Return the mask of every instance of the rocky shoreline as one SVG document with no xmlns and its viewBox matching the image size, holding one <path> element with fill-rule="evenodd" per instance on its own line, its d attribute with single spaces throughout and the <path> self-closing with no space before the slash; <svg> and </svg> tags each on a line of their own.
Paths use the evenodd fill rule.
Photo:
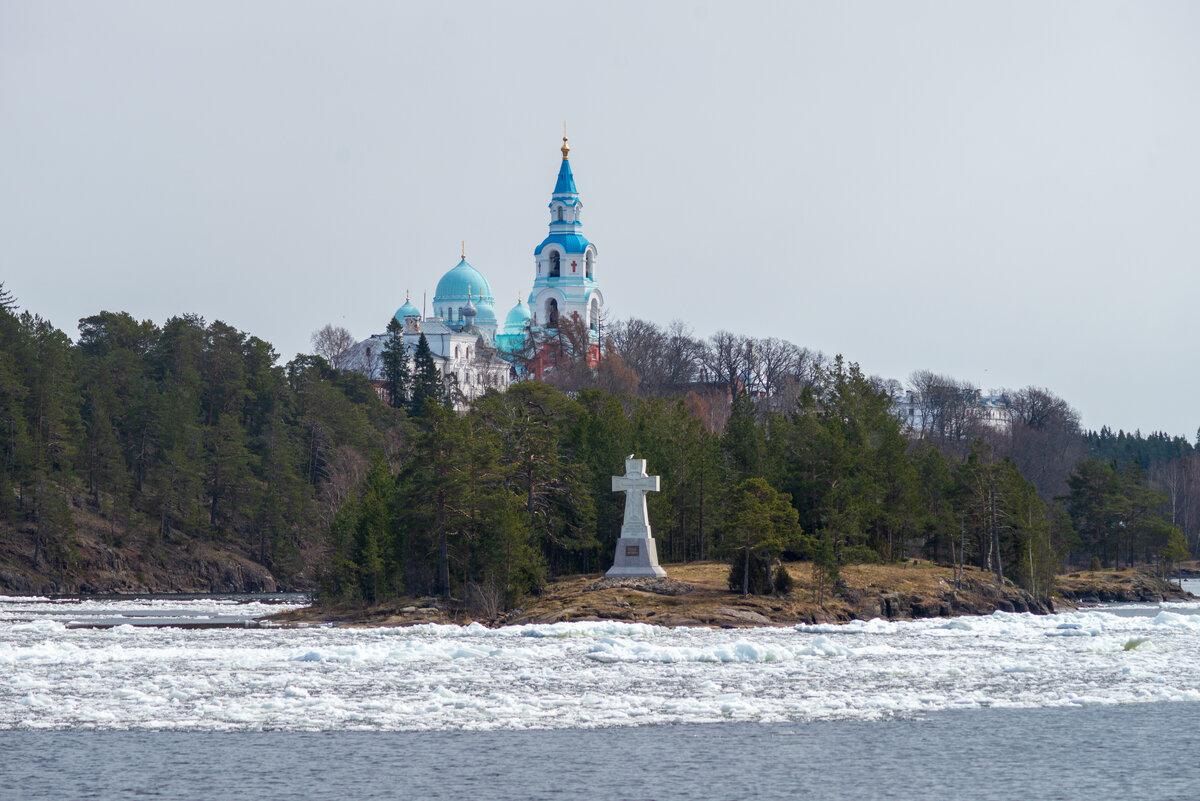
<svg viewBox="0 0 1200 801">
<path fill-rule="evenodd" d="M 836 585 L 819 594 L 811 583 L 811 565 L 793 562 L 786 565 L 796 584 L 793 591 L 783 596 L 742 596 L 727 587 L 728 566 L 716 562 L 668 566 L 668 578 L 607 578 L 598 575 L 565 577 L 552 582 L 540 596 L 527 599 L 520 607 L 492 615 L 455 599 L 413 598 L 372 606 L 319 604 L 268 618 L 266 625 L 404 626 L 431 622 L 496 626 L 592 620 L 617 620 L 669 626 L 701 626 L 725 628 L 844 622 L 875 617 L 891 620 L 988 614 L 997 611 L 1047 613 L 1099 603 L 1186 600 L 1192 595 L 1151 574 L 1134 571 L 1077 572 L 1058 577 L 1051 597 L 1036 597 L 1007 581 L 1001 586 L 992 574 L 968 567 L 957 581 L 952 568 L 914 559 L 897 564 L 845 566 Z M 160 542 L 150 549 L 111 545 L 101 536 L 100 521 L 82 516 L 74 567 L 65 574 L 14 568 L 22 559 L 0 559 L 0 595 L 131 595 L 182 593 L 210 594 L 312 590 L 311 581 L 296 587 L 282 587 L 267 568 L 247 556 L 212 544 Z M 1180 576 L 1200 575 L 1195 563 L 1183 566 Z M 22 538 L 9 538 L 10 547 Z"/>
<path fill-rule="evenodd" d="M 988 614 L 999 611 L 1047 614 L 1100 602 L 1186 600 L 1195 597 L 1156 576 L 1132 571 L 1077 574 L 1060 578 L 1061 590 L 1047 600 L 1038 598 L 1007 582 L 1001 587 L 992 575 L 969 567 L 956 584 L 952 568 L 916 561 L 895 565 L 846 566 L 836 590 L 818 601 L 815 592 L 803 582 L 810 569 L 802 562 L 787 566 L 797 582 L 795 590 L 785 596 L 741 596 L 728 590 L 725 565 L 716 563 L 669 566 L 666 579 L 610 579 L 594 576 L 567 577 L 552 583 L 543 594 L 520 607 L 490 618 L 453 600 L 422 598 L 368 607 L 316 605 L 271 617 L 278 624 L 327 624 L 339 626 L 401 626 L 429 623 L 466 624 L 476 622 L 494 626 L 601 620 L 616 620 L 668 626 L 695 626 L 725 628 L 793 625 L 799 623 L 834 623 L 876 618 L 894 620 Z"/>
<path fill-rule="evenodd" d="M 1102 603 L 1155 603 L 1167 601 L 1192 600 L 1196 597 L 1170 582 L 1150 574 L 1130 570 L 1117 573 L 1102 571 L 1082 573 L 1073 573 L 1058 577 L 1056 581 L 1056 593 L 1065 600 L 1080 606 L 1096 605 Z"/>
</svg>

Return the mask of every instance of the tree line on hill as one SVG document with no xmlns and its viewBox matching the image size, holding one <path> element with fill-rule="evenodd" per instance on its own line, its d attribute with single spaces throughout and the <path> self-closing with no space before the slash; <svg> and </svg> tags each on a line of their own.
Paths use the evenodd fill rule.
<svg viewBox="0 0 1200 801">
<path fill-rule="evenodd" d="M 1181 517 L 1170 518 L 1163 497 L 1140 469 L 1107 465 L 1119 478 L 1100 483 L 1087 469 L 1098 457 L 1069 405 L 1046 390 L 1031 388 L 1011 393 L 1012 424 L 1002 432 L 972 420 L 952 379 L 919 373 L 927 397 L 946 396 L 940 424 L 915 432 L 894 414 L 895 384 L 864 376 L 856 366 L 776 340 L 755 341 L 722 332 L 703 343 L 676 322 L 666 329 L 636 319 L 612 328 L 604 362 L 592 367 L 570 333 L 547 332 L 548 343 L 563 346 L 545 383 L 520 382 L 504 394 L 488 394 L 461 417 L 442 413 L 409 419 L 419 432 L 437 420 L 437 436 L 413 436 L 397 462 L 376 467 L 369 515 L 348 506 L 335 539 L 341 558 L 333 587 L 338 593 L 376 598 L 402 593 L 487 595 L 497 607 L 539 587 L 547 575 L 605 569 L 618 533 L 622 498 L 608 487 L 624 453 L 634 451 L 663 476 L 663 490 L 647 499 L 663 562 L 722 557 L 732 563 L 731 587 L 768 591 L 775 583 L 767 567 L 776 557 L 811 558 L 818 589 L 835 586 L 839 565 L 919 556 L 955 565 L 973 564 L 1046 596 L 1054 572 L 1067 564 L 1148 562 L 1164 566 L 1186 556 Z M 356 579 L 363 563 L 371 564 L 369 586 Z M 508 537 L 499 549 L 483 533 Z M 1128 441 L 1153 443 L 1137 434 Z"/>
<path fill-rule="evenodd" d="M 0 315 L 0 519 L 8 522 L 7 536 L 32 538 L 32 568 L 69 572 L 78 560 L 74 509 L 90 508 L 105 520 L 107 545 L 152 552 L 165 542 L 212 542 L 237 548 L 286 580 L 303 570 L 309 557 L 324 547 L 324 529 L 358 479 L 357 464 L 393 449 L 397 413 L 379 403 L 374 387 L 360 375 L 333 371 L 320 357 L 300 356 L 282 367 L 270 344 L 224 324 L 189 315 L 171 318 L 161 327 L 123 313 L 105 312 L 80 320 L 78 344 L 36 314 L 18 312 L 10 297 Z"/>
<path fill-rule="evenodd" d="M 328 596 L 367 601 L 426 594 L 468 597 L 483 610 L 500 611 L 560 574 L 606 570 L 620 529 L 623 499 L 609 484 L 632 450 L 662 477 L 662 490 L 647 499 L 664 563 L 723 557 L 731 562 L 730 588 L 763 593 L 787 584 L 770 566 L 779 559 L 810 558 L 818 594 L 834 591 L 843 564 L 915 557 L 979 566 L 1044 596 L 1053 573 L 1064 565 L 1169 563 L 1185 556 L 1197 533 L 1196 450 L 1186 440 L 1081 431 L 1071 406 L 1042 389 L 1012 393 L 1013 423 L 1008 432 L 953 422 L 913 432 L 894 413 L 896 387 L 847 363 L 776 340 L 755 341 L 722 332 L 702 342 L 677 323 L 665 328 L 636 319 L 611 328 L 604 360 L 596 367 L 566 348 L 545 382 L 520 381 L 504 393 L 488 392 L 461 415 L 448 409 L 446 389 L 431 360 L 384 360 L 382 390 L 357 373 L 335 369 L 321 356 L 299 356 L 281 367 L 271 345 L 222 323 L 184 315 L 159 325 L 106 311 L 80 321 L 78 343 L 0 293 L 0 517 L 9 522 L 8 536 L 33 538 L 35 563 L 69 571 L 74 555 L 73 509 L 89 508 L 107 522 L 109 544 L 151 549 L 166 540 L 232 544 L 267 565 L 283 582 L 306 571 L 318 574 Z M 926 384 L 938 392 L 951 380 L 933 377 Z"/>
</svg>

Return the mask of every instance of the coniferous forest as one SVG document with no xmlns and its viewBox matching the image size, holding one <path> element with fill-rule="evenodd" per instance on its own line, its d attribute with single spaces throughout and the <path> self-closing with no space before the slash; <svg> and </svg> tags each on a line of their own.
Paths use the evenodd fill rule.
<svg viewBox="0 0 1200 801">
<path fill-rule="evenodd" d="M 620 527 L 623 497 L 609 486 L 631 451 L 662 477 L 662 490 L 647 497 L 662 562 L 729 559 L 732 589 L 768 592 L 772 586 L 766 567 L 775 559 L 810 559 L 820 587 L 834 587 L 840 565 L 918 558 L 974 565 L 1045 597 L 1054 573 L 1072 567 L 1169 566 L 1195 553 L 1200 532 L 1200 455 L 1182 437 L 1081 431 L 1075 410 L 1045 389 L 1029 388 L 1008 394 L 1013 423 L 1007 432 L 981 425 L 960 402 L 964 386 L 930 373 L 914 374 L 911 384 L 929 411 L 919 431 L 904 425 L 893 409 L 899 383 L 863 375 L 854 364 L 771 339 L 756 341 L 722 332 L 700 341 L 682 325 L 630 320 L 608 329 L 604 359 L 595 370 L 566 347 L 546 382 L 521 381 L 458 412 L 425 347 L 413 365 L 386 349 L 378 387 L 359 373 L 335 369 L 320 355 L 300 355 L 283 365 L 270 344 L 224 324 L 185 314 L 157 324 L 105 311 L 79 321 L 77 340 L 26 310 L 0 287 L 0 583 L 21 571 L 78 579 L 96 547 L 152 559 L 209 547 L 264 565 L 281 587 L 318 587 L 325 597 L 365 603 L 427 594 L 460 598 L 494 613 L 536 593 L 555 575 L 606 570 Z"/>
</svg>

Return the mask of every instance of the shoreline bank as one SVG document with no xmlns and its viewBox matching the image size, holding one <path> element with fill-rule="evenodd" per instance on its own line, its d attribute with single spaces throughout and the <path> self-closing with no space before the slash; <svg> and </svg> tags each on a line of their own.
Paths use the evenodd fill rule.
<svg viewBox="0 0 1200 801">
<path fill-rule="evenodd" d="M 792 592 L 782 596 L 742 596 L 727 589 L 728 565 L 714 562 L 667 566 L 668 579 L 605 580 L 598 574 L 567 577 L 551 582 L 542 594 L 513 609 L 492 615 L 452 599 L 410 598 L 370 606 L 319 604 L 266 617 L 269 624 L 321 624 L 352 627 L 393 627 L 433 623 L 498 626 L 581 621 L 625 621 L 667 626 L 735 628 L 845 622 L 878 618 L 897 620 L 991 614 L 996 611 L 1050 614 L 1093 604 L 1116 602 L 1156 602 L 1196 598 L 1159 577 L 1136 571 L 1084 571 L 1057 577 L 1053 595 L 1043 600 L 1008 582 L 998 584 L 993 574 L 967 567 L 956 583 L 953 569 L 918 560 L 896 564 L 845 566 L 835 589 L 820 597 L 808 581 L 811 571 L 807 563 L 786 564 L 796 584 Z"/>
</svg>

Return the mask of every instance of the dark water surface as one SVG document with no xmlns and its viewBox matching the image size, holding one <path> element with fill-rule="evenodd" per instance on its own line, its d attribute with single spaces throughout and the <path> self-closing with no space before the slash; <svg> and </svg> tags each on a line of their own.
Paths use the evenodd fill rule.
<svg viewBox="0 0 1200 801">
<path fill-rule="evenodd" d="M 917 719 L 878 722 L 826 721 L 796 724 L 725 724 L 545 731 L 336 733 L 246 732 L 215 733 L 0 730 L 0 799 L 292 799 L 576 799 L 816 799 L 969 799 L 1200 800 L 1200 704 L 1173 703 L 1100 707 L 1037 709 L 983 709 L 941 712 Z"/>
</svg>

